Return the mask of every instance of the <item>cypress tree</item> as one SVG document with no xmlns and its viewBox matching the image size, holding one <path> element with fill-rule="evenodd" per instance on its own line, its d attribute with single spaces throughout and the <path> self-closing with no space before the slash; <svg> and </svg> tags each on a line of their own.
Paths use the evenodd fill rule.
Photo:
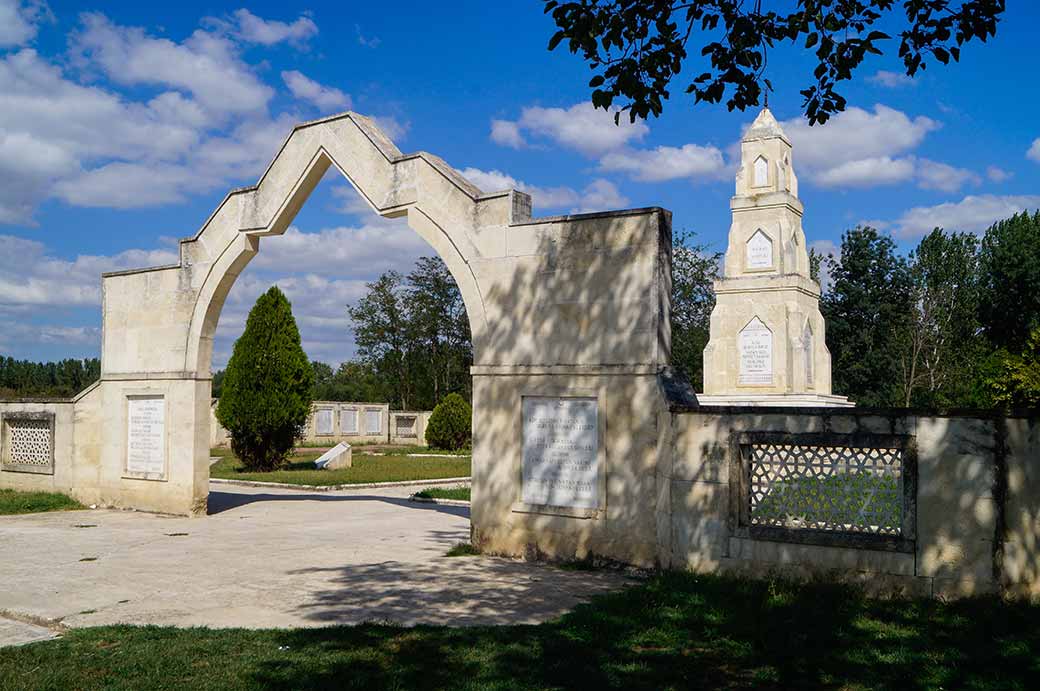
<svg viewBox="0 0 1040 691">
<path fill-rule="evenodd" d="M 291 310 L 291 303 L 275 285 L 259 298 L 249 314 L 244 332 L 236 342 L 224 374 L 222 390 L 216 413 L 217 418 L 229 433 L 232 450 L 248 470 L 267 471 L 276 469 L 284 465 L 307 421 L 312 401 L 313 369 L 302 347 L 299 331 Z"/>
</svg>

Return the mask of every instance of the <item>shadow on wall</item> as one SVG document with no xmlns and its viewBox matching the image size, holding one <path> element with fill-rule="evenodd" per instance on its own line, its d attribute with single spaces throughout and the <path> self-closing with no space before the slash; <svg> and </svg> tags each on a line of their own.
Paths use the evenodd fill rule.
<svg viewBox="0 0 1040 691">
<path fill-rule="evenodd" d="M 1006 417 L 990 412 L 945 415 L 911 410 L 760 410 L 744 408 L 702 408 L 678 406 L 671 418 L 677 436 L 671 470 L 671 563 L 702 571 L 774 568 L 801 573 L 827 573 L 869 585 L 874 590 L 953 596 L 1005 589 L 1012 594 L 1040 594 L 1040 416 Z M 748 432 L 839 435 L 851 439 L 882 435 L 909 435 L 917 449 L 916 540 L 910 555 L 860 548 L 853 539 L 840 548 L 760 540 L 736 539 L 737 504 L 748 501 L 732 480 L 739 467 L 733 435 Z"/>
<path fill-rule="evenodd" d="M 638 564 L 653 564 L 655 554 L 655 468 L 657 457 L 657 412 L 662 405 L 655 374 L 669 361 L 671 250 L 670 214 L 657 208 L 622 212 L 539 219 L 505 228 L 504 258 L 480 261 L 474 269 L 481 284 L 488 321 L 484 340 L 475 344 L 473 510 L 474 541 L 492 552 L 580 558 L 596 552 Z M 599 515 L 593 518 L 571 518 L 540 511 L 520 512 L 513 509 L 521 499 L 521 397 L 526 396 L 597 396 L 604 437 L 599 440 L 605 453 Z"/>
</svg>

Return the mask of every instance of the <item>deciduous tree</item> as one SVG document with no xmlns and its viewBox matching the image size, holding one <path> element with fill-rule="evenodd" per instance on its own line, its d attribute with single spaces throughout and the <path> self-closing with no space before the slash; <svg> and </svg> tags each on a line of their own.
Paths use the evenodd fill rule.
<svg viewBox="0 0 1040 691">
<path fill-rule="evenodd" d="M 545 0 L 545 12 L 551 14 L 557 28 L 548 45 L 551 51 L 563 42 L 571 52 L 581 54 L 594 74 L 589 83 L 593 106 L 607 109 L 616 104 L 633 119 L 660 115 L 672 81 L 687 68 L 691 51 L 708 65 L 688 68 L 696 75 L 684 88 L 698 102 L 719 103 L 725 99 L 729 111 L 759 105 L 765 92 L 773 89 L 767 73 L 770 50 L 787 43 L 811 53 L 815 67 L 801 93 L 809 123 L 823 122 L 846 107 L 846 100 L 838 91 L 839 82 L 849 80 L 868 55 L 879 55 L 893 37 L 878 27 L 898 32 L 898 54 L 908 75 L 913 76 L 933 61 L 943 64 L 960 60 L 962 45 L 994 36 L 1005 7 L 1005 0 L 904 0 L 896 10 L 896 0 L 798 0 L 794 3 L 757 0 Z"/>
</svg>

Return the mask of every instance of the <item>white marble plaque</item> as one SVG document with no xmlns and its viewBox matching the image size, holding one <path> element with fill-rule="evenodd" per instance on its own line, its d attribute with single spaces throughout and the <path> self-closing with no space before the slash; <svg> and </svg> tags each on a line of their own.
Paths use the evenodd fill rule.
<svg viewBox="0 0 1040 691">
<path fill-rule="evenodd" d="M 353 435 L 358 433 L 358 410 L 354 408 L 343 408 L 340 413 L 340 429 L 342 434 L 349 434 Z"/>
<path fill-rule="evenodd" d="M 738 339 L 739 361 L 739 372 L 738 383 L 742 385 L 770 385 L 773 381 L 773 352 L 772 333 L 761 320 L 756 317 L 740 332 Z"/>
<path fill-rule="evenodd" d="M 773 267 L 773 244 L 770 238 L 761 230 L 757 230 L 748 241 L 746 247 L 746 268 L 751 269 L 768 269 Z"/>
<path fill-rule="evenodd" d="M 594 398 L 564 397 L 523 397 L 522 402 L 522 502 L 531 505 L 594 509 L 600 506 L 599 480 L 598 401 Z"/>
<path fill-rule="evenodd" d="M 333 426 L 333 413 L 332 409 L 318 409 L 315 414 L 315 433 L 318 435 L 332 435 L 334 431 Z"/>
<path fill-rule="evenodd" d="M 753 187 L 763 187 L 768 186 L 768 162 L 765 158 L 760 156 L 754 161 L 753 168 Z"/>
<path fill-rule="evenodd" d="M 365 417 L 365 431 L 367 435 L 381 434 L 381 410 L 377 409 L 366 410 Z"/>
<path fill-rule="evenodd" d="M 165 401 L 163 396 L 137 396 L 128 398 L 128 430 L 126 471 L 131 474 L 162 477 L 165 473 Z"/>
</svg>

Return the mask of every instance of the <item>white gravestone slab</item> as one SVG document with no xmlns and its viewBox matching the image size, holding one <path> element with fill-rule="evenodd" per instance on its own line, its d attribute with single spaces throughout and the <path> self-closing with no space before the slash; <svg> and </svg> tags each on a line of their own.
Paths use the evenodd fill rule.
<svg viewBox="0 0 1040 691">
<path fill-rule="evenodd" d="M 315 429 L 317 435 L 333 435 L 333 411 L 330 409 L 318 409 L 315 414 Z"/>
<path fill-rule="evenodd" d="M 598 404 L 595 398 L 522 397 L 523 439 L 522 478 L 522 502 L 531 505 L 594 509 L 599 507 L 599 473 Z"/>
<path fill-rule="evenodd" d="M 757 230 L 748 241 L 746 247 L 746 267 L 749 269 L 768 269 L 773 267 L 773 244 L 770 238 L 761 230 Z"/>
<path fill-rule="evenodd" d="M 741 331 L 738 338 L 739 360 L 739 372 L 738 383 L 742 385 L 770 385 L 773 381 L 773 349 L 772 334 L 765 324 L 756 317 Z"/>
<path fill-rule="evenodd" d="M 165 400 L 162 396 L 128 397 L 128 409 L 127 472 L 135 475 L 160 476 L 165 475 Z"/>
</svg>

